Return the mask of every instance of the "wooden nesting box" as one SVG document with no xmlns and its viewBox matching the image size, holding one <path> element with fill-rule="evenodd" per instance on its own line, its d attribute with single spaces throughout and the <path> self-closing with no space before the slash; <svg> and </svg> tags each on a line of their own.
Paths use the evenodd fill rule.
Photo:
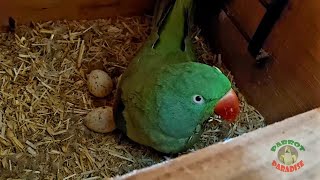
<svg viewBox="0 0 320 180">
<path fill-rule="evenodd" d="M 299 0 L 294 0 L 287 2 L 283 0 L 273 1 L 277 4 L 273 4 L 268 0 L 230 0 L 221 6 L 222 10 L 215 14 L 210 8 L 215 9 L 215 3 L 204 1 L 206 9 L 204 24 L 205 31 L 212 42 L 213 52 L 222 54 L 224 62 L 234 75 L 237 85 L 250 103 L 258 109 L 265 117 L 269 126 L 241 136 L 227 143 L 220 143 L 151 168 L 140 170 L 117 179 L 241 179 L 269 179 L 274 178 L 293 179 L 297 178 L 308 179 L 320 179 L 320 161 L 316 154 L 320 152 L 320 144 L 317 138 L 320 137 L 320 110 L 316 109 L 320 104 L 320 39 L 319 35 L 320 25 L 320 3 L 316 0 L 303 1 Z M 7 26 L 8 18 L 12 17 L 19 23 L 28 23 L 32 21 L 37 21 L 63 19 L 94 19 L 120 15 L 124 16 L 139 15 L 151 11 L 155 1 L 144 0 L 4 0 L 0 0 L 0 22 L 2 27 Z M 271 148 L 283 140 L 290 140 L 301 143 L 296 148 L 303 146 L 305 150 L 298 153 L 304 164 L 301 170 L 291 173 L 281 172 L 274 167 L 273 160 L 276 156 Z M 284 3 L 282 8 L 280 3 Z M 261 58 L 260 56 L 268 54 Z"/>
</svg>

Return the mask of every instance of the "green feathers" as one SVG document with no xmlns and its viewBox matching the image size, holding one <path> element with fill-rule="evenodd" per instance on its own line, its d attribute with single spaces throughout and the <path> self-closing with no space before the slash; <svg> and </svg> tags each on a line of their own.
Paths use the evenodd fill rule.
<svg viewBox="0 0 320 180">
<path fill-rule="evenodd" d="M 162 53 L 174 52 L 178 50 L 179 49 L 182 51 L 186 50 L 185 49 L 185 40 L 189 33 L 189 25 L 190 21 L 188 17 L 190 12 L 192 8 L 192 0 L 177 0 L 175 4 L 168 9 L 172 11 L 167 12 L 169 13 L 164 14 L 164 20 L 159 22 L 158 32 L 160 36 L 154 48 L 158 51 Z"/>
<path fill-rule="evenodd" d="M 138 143 L 148 146 L 165 153 L 177 153 L 185 150 L 191 147 L 199 138 L 203 130 L 203 125 L 213 112 L 213 108 L 222 97 L 231 89 L 231 85 L 228 79 L 221 73 L 219 69 L 208 66 L 204 64 L 198 63 L 192 50 L 192 44 L 190 38 L 190 31 L 192 0 L 176 0 L 158 4 L 154 20 L 155 27 L 149 38 L 138 54 L 132 61 L 122 77 L 117 90 L 114 112 L 117 127 L 121 130 L 131 139 Z"/>
</svg>

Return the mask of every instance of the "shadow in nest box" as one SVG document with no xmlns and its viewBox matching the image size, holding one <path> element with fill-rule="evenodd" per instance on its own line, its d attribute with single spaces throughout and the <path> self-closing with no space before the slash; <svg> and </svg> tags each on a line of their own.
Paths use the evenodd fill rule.
<svg viewBox="0 0 320 180">
<path fill-rule="evenodd" d="M 99 98 L 92 96 L 91 99 L 92 97 L 92 102 L 95 107 L 100 107 L 109 105 L 108 102 L 107 98 Z"/>
<path fill-rule="evenodd" d="M 8 28 L 9 32 L 10 32 L 14 33 L 16 28 L 16 21 L 11 17 L 9 17 L 8 21 L 9 27 Z"/>
<path fill-rule="evenodd" d="M 272 65 L 273 64 L 273 60 L 271 56 L 264 56 L 266 57 L 262 57 L 258 59 L 256 59 L 256 61 L 254 65 L 256 68 L 261 69 L 265 69 Z"/>
<path fill-rule="evenodd" d="M 84 65 L 87 67 L 86 73 L 89 74 L 91 71 L 99 69 L 100 70 L 101 70 L 105 71 L 104 67 L 104 63 L 103 62 L 99 60 L 100 61 L 91 61 Z"/>
</svg>

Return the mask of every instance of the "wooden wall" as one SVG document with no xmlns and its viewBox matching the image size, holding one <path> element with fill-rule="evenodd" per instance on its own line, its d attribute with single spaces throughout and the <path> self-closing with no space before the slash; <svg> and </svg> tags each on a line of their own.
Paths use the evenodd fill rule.
<svg viewBox="0 0 320 180">
<path fill-rule="evenodd" d="M 213 18 L 210 25 L 210 35 L 214 49 L 217 53 L 222 53 L 224 60 L 229 68 L 233 73 L 238 86 L 251 104 L 252 104 L 266 117 L 269 124 L 314 108 L 320 106 L 320 2 L 317 0 L 291 0 L 280 19 L 274 27 L 263 48 L 273 56 L 272 60 L 264 69 L 260 69 L 254 66 L 255 59 L 247 52 L 248 40 L 239 32 L 244 31 L 251 38 L 266 10 L 259 0 L 232 0 L 228 4 L 224 12 L 220 13 L 218 18 Z"/>
<path fill-rule="evenodd" d="M 11 16 L 16 19 L 18 23 L 27 23 L 31 21 L 31 20 L 35 21 L 63 19 L 92 19 L 101 18 L 119 15 L 138 15 L 147 12 L 151 9 L 152 11 L 154 0 L 0 0 L 0 25 L 6 25 L 8 21 L 8 17 Z"/>
</svg>

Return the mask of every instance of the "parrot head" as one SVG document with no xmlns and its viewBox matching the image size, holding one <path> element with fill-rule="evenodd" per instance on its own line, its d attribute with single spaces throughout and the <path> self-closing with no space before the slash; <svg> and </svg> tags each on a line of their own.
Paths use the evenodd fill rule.
<svg viewBox="0 0 320 180">
<path fill-rule="evenodd" d="M 289 146 L 286 146 L 285 149 L 285 155 L 287 153 L 291 154 L 291 150 Z"/>
<path fill-rule="evenodd" d="M 229 120 L 235 120 L 239 112 L 239 104 L 238 99 L 231 87 L 231 84 L 227 77 L 217 68 L 200 63 L 192 62 L 164 66 L 157 80 L 157 89 L 155 90 L 157 98 L 157 106 L 158 116 L 162 119 L 158 125 L 167 135 L 179 137 L 187 137 L 202 129 L 202 124 L 211 116 L 215 113 Z"/>
</svg>

